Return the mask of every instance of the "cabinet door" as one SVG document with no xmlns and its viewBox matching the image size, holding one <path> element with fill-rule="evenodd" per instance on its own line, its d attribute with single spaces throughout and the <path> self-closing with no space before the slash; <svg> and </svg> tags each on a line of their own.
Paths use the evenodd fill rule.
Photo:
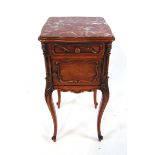
<svg viewBox="0 0 155 155">
<path fill-rule="evenodd" d="M 100 61 L 90 60 L 85 61 L 83 60 L 72 60 L 60 61 L 53 60 L 53 67 L 52 71 L 53 75 L 53 79 L 54 85 L 99 85 L 100 79 L 99 74 L 100 76 Z"/>
</svg>

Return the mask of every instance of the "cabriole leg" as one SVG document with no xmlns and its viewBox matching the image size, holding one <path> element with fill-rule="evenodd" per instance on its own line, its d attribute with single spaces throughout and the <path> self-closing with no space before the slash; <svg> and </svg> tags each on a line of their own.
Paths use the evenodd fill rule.
<svg viewBox="0 0 155 155">
<path fill-rule="evenodd" d="M 46 90 L 45 88 L 45 99 L 51 114 L 53 119 L 54 128 L 54 132 L 52 138 L 52 139 L 55 143 L 56 140 L 57 130 L 57 119 L 55 109 L 53 102 L 52 95 L 53 90 L 51 88 L 47 88 Z"/>
<path fill-rule="evenodd" d="M 57 104 L 58 108 L 60 108 L 61 98 L 61 91 L 59 90 L 57 90 L 58 97 L 58 101 Z"/>
<path fill-rule="evenodd" d="M 97 95 L 97 90 L 94 90 L 94 104 L 96 109 L 98 104 L 97 101 L 96 97 Z"/>
<path fill-rule="evenodd" d="M 101 89 L 102 93 L 102 97 L 99 109 L 97 121 L 97 126 L 98 138 L 100 142 L 103 138 L 102 134 L 101 133 L 101 129 L 100 125 L 101 127 L 101 122 L 102 116 L 106 106 L 109 99 L 109 92 L 108 81 L 107 79 L 103 85 L 102 83 Z"/>
</svg>

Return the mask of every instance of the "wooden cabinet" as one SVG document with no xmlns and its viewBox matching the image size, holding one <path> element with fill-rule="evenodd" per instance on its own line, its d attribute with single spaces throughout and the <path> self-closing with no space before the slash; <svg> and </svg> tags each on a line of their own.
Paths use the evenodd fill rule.
<svg viewBox="0 0 155 155">
<path fill-rule="evenodd" d="M 102 115 L 107 103 L 109 98 L 108 77 L 108 72 L 109 58 L 112 42 L 114 38 L 110 28 L 104 19 L 100 17 L 50 17 L 47 21 L 43 27 L 39 40 L 41 41 L 43 52 L 45 60 L 46 72 L 46 79 L 45 98 L 53 119 L 54 127 L 54 133 L 52 139 L 56 142 L 57 128 L 57 124 L 56 113 L 52 99 L 52 94 L 53 90 L 57 90 L 59 98 L 58 101 L 58 107 L 60 107 L 60 101 L 61 97 L 60 92 L 63 91 L 71 91 L 77 93 L 85 91 L 94 91 L 94 101 L 95 107 L 97 107 L 96 96 L 96 91 L 101 90 L 102 94 L 102 98 L 97 120 L 98 139 L 101 140 L 103 139 L 100 128 L 101 121 Z"/>
</svg>

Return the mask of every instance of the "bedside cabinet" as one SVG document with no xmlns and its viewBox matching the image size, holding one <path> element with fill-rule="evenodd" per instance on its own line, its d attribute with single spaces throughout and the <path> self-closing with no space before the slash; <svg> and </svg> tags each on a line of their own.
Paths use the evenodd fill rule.
<svg viewBox="0 0 155 155">
<path fill-rule="evenodd" d="M 54 133 L 52 139 L 54 141 L 56 141 L 57 129 L 57 122 L 56 113 L 53 102 L 52 97 L 52 92 L 57 89 L 58 93 L 58 107 L 60 107 L 61 91 L 69 91 L 73 92 L 78 93 L 85 91 L 94 91 L 94 101 L 95 107 L 97 107 L 96 96 L 96 91 L 100 89 L 102 93 L 102 97 L 99 109 L 97 121 L 97 125 L 98 139 L 101 140 L 103 139 L 100 128 L 102 115 L 105 108 L 107 104 L 109 98 L 108 77 L 108 73 L 109 57 L 112 44 L 112 41 L 114 41 L 114 37 L 109 26 L 107 24 L 104 18 L 98 17 L 50 17 L 45 24 L 42 29 L 39 39 L 41 41 L 43 53 L 44 54 L 46 71 L 46 78 L 45 99 L 52 116 L 53 120 L 54 128 Z"/>
</svg>

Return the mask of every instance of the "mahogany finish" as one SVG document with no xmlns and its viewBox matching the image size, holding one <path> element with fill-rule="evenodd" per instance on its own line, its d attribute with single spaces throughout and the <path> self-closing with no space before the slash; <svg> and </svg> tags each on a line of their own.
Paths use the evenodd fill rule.
<svg viewBox="0 0 155 155">
<path fill-rule="evenodd" d="M 93 91 L 94 95 L 94 104 L 97 109 L 97 105 L 96 96 L 97 90 L 101 90 L 102 94 L 102 97 L 99 109 L 97 121 L 97 125 L 98 139 L 101 140 L 103 139 L 100 128 L 101 124 L 101 119 L 109 98 L 108 73 L 109 57 L 112 45 L 112 41 L 115 39 L 112 33 L 110 28 L 106 22 L 103 17 L 50 17 L 47 21 L 43 27 L 40 35 L 38 39 L 41 41 L 44 57 L 45 58 L 46 76 L 45 99 L 52 116 L 53 120 L 54 128 L 54 133 L 52 139 L 54 141 L 56 141 L 57 131 L 57 122 L 56 113 L 54 105 L 52 98 L 52 92 L 57 89 L 58 95 L 58 103 L 57 101 L 58 108 L 60 108 L 61 98 L 61 91 L 71 91 L 77 93 L 85 91 Z"/>
</svg>

